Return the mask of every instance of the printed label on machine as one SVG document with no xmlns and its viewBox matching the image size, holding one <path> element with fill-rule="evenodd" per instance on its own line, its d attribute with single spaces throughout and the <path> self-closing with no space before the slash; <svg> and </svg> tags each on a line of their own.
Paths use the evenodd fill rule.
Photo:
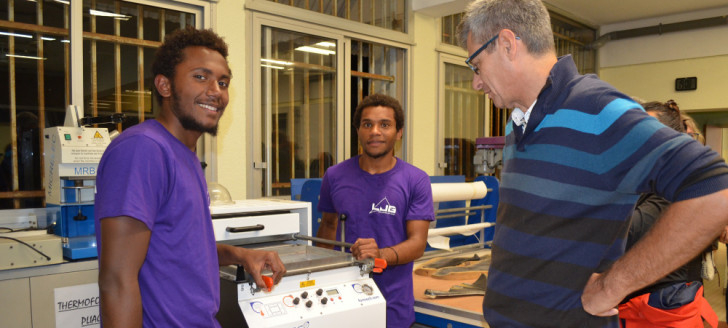
<svg viewBox="0 0 728 328">
<path fill-rule="evenodd" d="M 315 286 L 315 280 L 309 280 L 307 281 L 301 281 L 300 284 L 300 288 L 310 287 Z"/>
</svg>

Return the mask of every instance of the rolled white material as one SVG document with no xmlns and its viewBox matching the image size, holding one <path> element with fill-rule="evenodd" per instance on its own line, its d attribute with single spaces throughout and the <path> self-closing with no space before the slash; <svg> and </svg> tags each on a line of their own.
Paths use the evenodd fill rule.
<svg viewBox="0 0 728 328">
<path fill-rule="evenodd" d="M 431 183 L 433 195 L 433 202 L 440 202 L 464 200 L 479 199 L 483 198 L 487 193 L 487 188 L 481 180 L 477 182 L 465 183 Z"/>
<path fill-rule="evenodd" d="M 459 234 L 465 236 L 469 236 L 474 234 L 485 228 L 495 225 L 495 223 L 489 222 L 485 222 L 483 223 L 469 224 L 461 226 L 455 226 L 440 228 L 429 229 L 428 233 L 428 237 L 439 236 L 447 236 Z"/>
<path fill-rule="evenodd" d="M 431 236 L 433 237 L 428 237 L 427 241 L 430 246 L 430 247 L 434 248 L 439 249 L 449 250 L 450 248 L 449 242 L 450 238 L 449 237 L 441 236 Z"/>
<path fill-rule="evenodd" d="M 450 249 L 449 240 L 451 239 L 447 236 L 458 234 L 468 236 L 476 233 L 485 228 L 490 227 L 495 225 L 495 223 L 489 222 L 484 223 L 470 224 L 462 226 L 457 226 L 442 228 L 429 229 L 427 241 L 431 247 L 439 249 Z"/>
</svg>

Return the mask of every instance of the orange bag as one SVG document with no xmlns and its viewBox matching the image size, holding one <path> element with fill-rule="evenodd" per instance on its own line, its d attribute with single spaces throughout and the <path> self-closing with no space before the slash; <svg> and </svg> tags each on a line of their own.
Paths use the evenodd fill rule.
<svg viewBox="0 0 728 328">
<path fill-rule="evenodd" d="M 708 302 L 703 296 L 703 287 L 701 286 L 698 290 L 693 301 L 680 307 L 673 309 L 662 309 L 654 307 L 648 304 L 650 294 L 644 294 L 633 298 L 627 302 L 619 305 L 619 315 L 621 327 L 626 328 L 704 328 L 702 318 L 712 327 L 717 328 L 718 324 L 718 318 Z"/>
</svg>

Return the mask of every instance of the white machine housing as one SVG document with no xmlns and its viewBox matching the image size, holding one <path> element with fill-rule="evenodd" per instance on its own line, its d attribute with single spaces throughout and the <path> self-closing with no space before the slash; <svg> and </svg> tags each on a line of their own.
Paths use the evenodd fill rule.
<svg viewBox="0 0 728 328">
<path fill-rule="evenodd" d="M 296 234 L 310 235 L 311 203 L 273 199 L 236 201 L 232 204 L 211 206 L 215 236 L 218 242 L 276 251 L 285 265 L 288 272 L 280 282 L 269 291 L 265 288 L 259 288 L 247 274 L 243 274 L 241 269 L 232 266 L 221 268 L 221 308 L 217 318 L 223 327 L 321 327 L 382 328 L 386 326 L 386 301 L 371 276 L 371 267 L 355 259 L 348 253 L 310 246 L 310 242 L 295 239 Z"/>
<path fill-rule="evenodd" d="M 111 142 L 107 128 L 63 127 L 51 127 L 44 130 L 44 149 L 46 158 L 44 166 L 46 181 L 46 203 L 59 205 L 71 202 L 75 203 L 88 202 L 93 202 L 95 179 L 98 165 L 105 150 Z M 68 193 L 64 192 L 62 180 L 83 180 L 83 185 L 91 187 L 81 189 L 78 193 L 77 199 L 67 199 Z"/>
</svg>

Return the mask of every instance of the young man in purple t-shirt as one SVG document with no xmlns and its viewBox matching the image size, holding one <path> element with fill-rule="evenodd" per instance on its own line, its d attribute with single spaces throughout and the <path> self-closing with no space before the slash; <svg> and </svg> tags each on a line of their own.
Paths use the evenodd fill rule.
<svg viewBox="0 0 728 328">
<path fill-rule="evenodd" d="M 381 275 L 374 275 L 374 279 L 387 301 L 387 327 L 392 328 L 410 327 L 414 322 L 414 301 L 412 276 L 413 261 L 421 256 L 425 250 L 429 224 L 435 218 L 429 176 L 423 171 L 395 157 L 393 151 L 396 140 L 401 140 L 404 116 L 400 103 L 395 99 L 384 95 L 375 94 L 364 98 L 357 108 L 353 119 L 363 153 L 328 169 L 323 179 L 318 208 L 323 214 L 317 237 L 336 240 L 342 230 L 338 223 L 338 215 L 346 215 L 345 228 L 345 241 L 354 244 L 351 248 L 352 255 L 358 259 L 369 258 L 384 258 L 389 265 Z"/>
<path fill-rule="evenodd" d="M 219 307 L 219 265 L 242 264 L 259 286 L 264 285 L 260 272 L 267 267 L 273 272 L 273 279 L 277 283 L 286 271 L 277 253 L 245 249 L 215 243 L 209 208 L 209 197 L 201 165 L 195 154 L 196 142 L 203 133 L 216 134 L 219 120 L 228 102 L 228 87 L 232 74 L 227 63 L 227 44 L 212 31 L 188 28 L 169 34 L 158 51 L 152 66 L 156 96 L 161 108 L 155 120 L 148 120 L 124 131 L 106 150 L 99 165 L 95 213 L 99 256 L 99 282 L 102 324 L 109 327 L 220 327 L 215 317 Z"/>
</svg>

